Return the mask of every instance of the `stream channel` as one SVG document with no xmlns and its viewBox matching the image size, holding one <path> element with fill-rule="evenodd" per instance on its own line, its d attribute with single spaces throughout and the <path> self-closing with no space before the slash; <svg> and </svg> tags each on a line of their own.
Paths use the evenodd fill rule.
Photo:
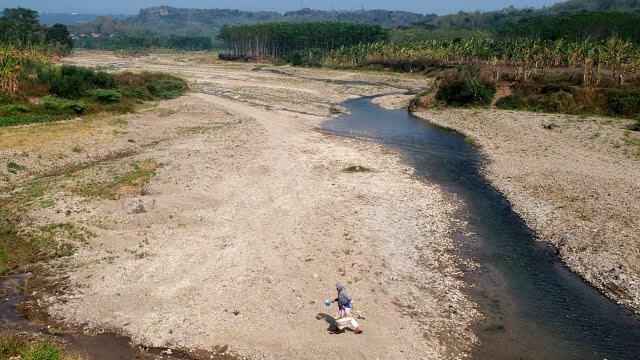
<svg viewBox="0 0 640 360">
<path fill-rule="evenodd" d="M 481 158 L 473 147 L 467 144 L 463 136 L 458 133 L 434 126 L 425 121 L 410 115 L 405 109 L 388 111 L 372 104 L 370 96 L 342 103 L 352 113 L 323 123 L 323 130 L 338 135 L 376 141 L 402 154 L 404 161 L 416 169 L 415 175 L 426 181 L 440 185 L 446 193 L 459 199 L 464 204 L 455 216 L 467 223 L 464 228 L 454 228 L 453 238 L 460 244 L 460 256 L 470 257 L 480 264 L 480 270 L 468 271 L 464 278 L 468 285 L 466 292 L 479 306 L 485 317 L 474 329 L 481 342 L 473 354 L 473 359 L 609 359 L 640 359 L 640 317 L 614 303 L 567 269 L 557 257 L 553 247 L 537 241 L 533 233 L 513 211 L 503 196 L 490 186 L 481 173 Z"/>
</svg>

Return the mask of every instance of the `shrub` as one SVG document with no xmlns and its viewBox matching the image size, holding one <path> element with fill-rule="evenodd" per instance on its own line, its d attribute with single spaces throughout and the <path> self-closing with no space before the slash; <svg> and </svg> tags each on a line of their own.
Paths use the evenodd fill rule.
<svg viewBox="0 0 640 360">
<path fill-rule="evenodd" d="M 152 96 L 161 98 L 165 99 L 169 99 L 176 98 L 182 95 L 186 89 L 184 82 L 180 80 L 166 79 L 162 79 L 160 80 L 154 81 L 147 84 L 147 88 Z"/>
<path fill-rule="evenodd" d="M 640 112 L 640 91 L 623 91 L 612 91 L 607 97 L 607 102 L 609 105 L 609 110 L 612 115 L 623 116 L 631 116 L 636 113 Z"/>
<path fill-rule="evenodd" d="M 636 122 L 627 126 L 626 128 L 629 130 L 634 131 L 640 131 L 640 115 L 637 115 L 636 118 Z"/>
<path fill-rule="evenodd" d="M 150 97 L 145 91 L 142 87 L 136 86 L 126 86 L 122 87 L 117 89 L 117 90 L 121 95 L 125 97 L 129 97 L 141 99 L 146 99 Z"/>
<path fill-rule="evenodd" d="M 10 173 L 14 173 L 14 174 L 25 169 L 24 167 L 14 162 L 8 162 L 7 165 L 7 169 Z"/>
<path fill-rule="evenodd" d="M 19 125 L 24 125 L 28 124 L 37 123 L 51 122 L 65 120 L 70 119 L 72 116 L 65 114 L 59 115 L 30 115 L 26 116 L 4 117 L 0 118 L 0 127 L 14 126 Z"/>
<path fill-rule="evenodd" d="M 101 89 L 96 89 L 92 90 L 89 90 L 87 93 L 93 97 L 97 102 L 104 104 L 117 103 L 121 101 L 122 95 L 119 91 L 115 90 Z"/>
<path fill-rule="evenodd" d="M 322 51 L 318 49 L 309 49 L 305 50 L 299 50 L 292 52 L 288 59 L 289 62 L 294 66 L 305 66 L 320 67 L 322 64 L 324 55 Z"/>
<path fill-rule="evenodd" d="M 75 100 L 75 101 L 63 99 L 59 99 L 54 97 L 44 97 L 43 100 L 43 105 L 44 109 L 55 111 L 72 112 L 79 114 L 83 112 L 85 107 L 84 102 Z"/>
<path fill-rule="evenodd" d="M 70 65 L 63 65 L 59 67 L 42 67 L 38 72 L 38 78 L 42 81 L 50 83 L 50 91 L 57 96 L 72 99 L 76 99 L 84 96 L 87 91 L 98 88 L 105 89 L 109 89 L 115 87 L 115 80 L 111 75 L 103 71 L 97 71 L 92 69 Z"/>
<path fill-rule="evenodd" d="M 25 113 L 29 112 L 30 109 L 28 105 L 24 104 L 16 103 L 18 104 L 13 104 L 5 106 L 3 110 L 5 110 L 2 112 L 13 113 Z"/>
<path fill-rule="evenodd" d="M 479 67 L 475 65 L 468 65 L 463 68 L 459 69 L 458 73 L 454 76 L 446 78 L 440 86 L 436 95 L 436 100 L 443 101 L 449 105 L 459 106 L 478 105 L 490 105 L 496 90 L 495 84 L 480 78 L 480 74 Z"/>
</svg>

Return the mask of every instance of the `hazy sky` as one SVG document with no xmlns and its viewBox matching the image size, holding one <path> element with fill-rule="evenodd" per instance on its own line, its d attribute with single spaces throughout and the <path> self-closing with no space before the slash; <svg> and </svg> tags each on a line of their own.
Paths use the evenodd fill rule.
<svg viewBox="0 0 640 360">
<path fill-rule="evenodd" d="M 43 13 L 68 13 L 72 12 L 106 14 L 137 14 L 140 9 L 155 6 L 165 5 L 180 8 L 189 8 L 210 9 L 214 8 L 235 9 L 251 11 L 265 10 L 281 12 L 293 10 L 298 10 L 302 7 L 321 10 L 339 10 L 380 9 L 409 11 L 423 14 L 434 13 L 441 15 L 455 13 L 461 10 L 468 11 L 480 10 L 484 11 L 501 9 L 512 5 L 517 8 L 523 8 L 527 7 L 540 8 L 564 1 L 558 0 L 463 0 L 83 0 L 0 0 L 0 9 L 19 7 L 28 8 Z"/>
</svg>

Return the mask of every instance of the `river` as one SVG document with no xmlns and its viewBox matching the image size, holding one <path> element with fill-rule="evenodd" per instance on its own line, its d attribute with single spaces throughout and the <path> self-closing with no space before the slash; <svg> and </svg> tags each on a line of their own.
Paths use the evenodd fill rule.
<svg viewBox="0 0 640 360">
<path fill-rule="evenodd" d="M 476 359 L 640 359 L 640 317 L 612 302 L 565 267 L 557 257 L 554 247 L 535 241 L 535 235 L 513 211 L 503 196 L 490 186 L 480 172 L 482 159 L 473 145 L 468 143 L 462 135 L 430 124 L 409 114 L 406 110 L 385 110 L 371 103 L 371 98 L 365 97 L 342 103 L 352 113 L 323 124 L 324 130 L 343 136 L 373 140 L 401 153 L 405 162 L 416 169 L 416 175 L 425 181 L 441 185 L 447 194 L 462 201 L 463 205 L 456 215 L 459 221 L 454 221 L 454 239 L 459 245 L 459 255 L 472 258 L 481 264 L 478 270 L 466 271 L 467 293 L 478 304 L 485 317 L 474 329 L 481 342 L 472 355 Z M 458 223 L 466 223 L 465 228 L 456 228 Z"/>
</svg>

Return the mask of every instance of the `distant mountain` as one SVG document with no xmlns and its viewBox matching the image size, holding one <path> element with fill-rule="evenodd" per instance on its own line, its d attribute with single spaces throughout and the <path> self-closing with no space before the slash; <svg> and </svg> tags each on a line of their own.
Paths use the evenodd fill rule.
<svg viewBox="0 0 640 360">
<path fill-rule="evenodd" d="M 491 30 L 514 24 L 524 23 L 544 17 L 547 18 L 570 14 L 578 14 L 592 12 L 635 12 L 640 10 L 640 0 L 570 0 L 552 6 L 539 9 L 530 8 L 518 9 L 512 6 L 497 11 L 485 12 L 476 11 L 474 12 L 459 12 L 455 14 L 441 16 L 426 22 L 420 24 L 426 27 L 450 29 Z"/>
<path fill-rule="evenodd" d="M 98 17 L 103 16 L 108 16 L 115 19 L 126 19 L 127 17 L 131 17 L 131 15 L 114 15 L 94 14 L 72 13 L 43 13 L 39 15 L 39 19 L 40 23 L 49 26 L 56 24 L 72 25 L 74 24 L 92 21 Z"/>
<path fill-rule="evenodd" d="M 548 8 L 548 12 L 572 12 L 595 11 L 635 11 L 640 10 L 640 0 L 570 0 L 565 2 L 554 5 Z"/>
</svg>

